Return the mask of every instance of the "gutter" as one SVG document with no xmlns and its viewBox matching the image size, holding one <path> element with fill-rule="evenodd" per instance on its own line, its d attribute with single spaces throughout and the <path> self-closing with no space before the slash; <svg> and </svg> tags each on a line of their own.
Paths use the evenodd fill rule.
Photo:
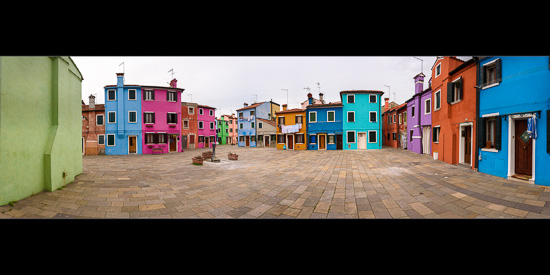
<svg viewBox="0 0 550 275">
<path fill-rule="evenodd" d="M 478 124 L 478 120 L 481 119 L 480 116 L 480 85 L 479 80 L 480 82 L 479 76 L 480 72 L 478 67 L 479 63 L 479 57 L 473 57 L 475 63 L 476 69 L 476 87 L 475 85 L 476 91 L 476 114 L 475 119 L 476 135 L 476 139 L 479 134 L 477 130 Z M 477 139 L 475 141 L 475 166 L 474 171 L 478 172 L 479 166 L 479 145 Z"/>
</svg>

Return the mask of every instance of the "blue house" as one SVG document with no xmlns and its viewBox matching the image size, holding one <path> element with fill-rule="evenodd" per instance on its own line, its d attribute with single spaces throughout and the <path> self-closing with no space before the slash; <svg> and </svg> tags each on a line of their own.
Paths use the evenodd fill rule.
<svg viewBox="0 0 550 275">
<path fill-rule="evenodd" d="M 117 85 L 105 85 L 105 113 L 106 117 L 105 132 L 105 154 L 110 155 L 142 154 L 142 126 L 141 103 L 142 98 L 140 85 L 124 85 L 124 73 L 117 73 Z"/>
<path fill-rule="evenodd" d="M 338 102 L 323 104 L 312 104 L 313 98 L 308 94 L 310 103 L 307 107 L 307 118 L 308 116 L 307 129 L 308 143 L 307 150 L 343 150 L 343 143 L 342 120 L 343 120 L 342 111 L 343 106 L 342 102 Z"/>
<path fill-rule="evenodd" d="M 525 56 L 518 57 L 512 56 L 493 57 L 480 57 L 478 65 L 479 109 L 477 126 L 479 155 L 477 160 L 480 172 L 486 173 L 505 178 L 512 177 L 528 180 L 539 185 L 550 186 L 550 137 L 549 133 L 550 79 L 550 63 L 549 57 Z"/>
<path fill-rule="evenodd" d="M 340 96 L 343 106 L 342 111 L 343 117 L 342 128 L 344 135 L 343 150 L 370 149 L 382 149 L 382 130 L 381 107 L 381 101 L 382 91 L 368 90 L 349 90 L 340 92 Z"/>
<path fill-rule="evenodd" d="M 248 106 L 248 104 L 244 102 L 244 107 L 236 110 L 238 113 L 238 147 L 256 147 L 256 142 L 257 134 L 256 130 L 258 126 L 258 122 L 261 122 L 257 118 L 267 119 L 271 120 L 271 103 L 267 101 L 263 102 L 255 103 Z"/>
</svg>

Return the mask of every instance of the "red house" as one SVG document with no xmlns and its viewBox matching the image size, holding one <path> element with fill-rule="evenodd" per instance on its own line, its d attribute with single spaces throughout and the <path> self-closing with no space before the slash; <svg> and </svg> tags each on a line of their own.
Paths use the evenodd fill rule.
<svg viewBox="0 0 550 275">
<path fill-rule="evenodd" d="M 91 95 L 89 97 L 89 105 L 85 105 L 84 101 L 82 101 L 82 154 L 89 155 L 105 154 L 105 109 L 104 104 L 95 104 L 95 96 Z"/>
</svg>

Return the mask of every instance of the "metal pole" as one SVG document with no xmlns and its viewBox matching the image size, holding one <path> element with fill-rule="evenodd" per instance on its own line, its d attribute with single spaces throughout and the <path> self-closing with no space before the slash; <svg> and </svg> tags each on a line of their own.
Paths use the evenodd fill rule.
<svg viewBox="0 0 550 275">
<path fill-rule="evenodd" d="M 421 73 L 423 73 L 423 60 L 414 56 L 412 57 L 421 61 Z"/>
<path fill-rule="evenodd" d="M 288 89 L 282 89 L 280 90 L 285 90 L 287 93 L 287 109 L 288 107 Z"/>
</svg>

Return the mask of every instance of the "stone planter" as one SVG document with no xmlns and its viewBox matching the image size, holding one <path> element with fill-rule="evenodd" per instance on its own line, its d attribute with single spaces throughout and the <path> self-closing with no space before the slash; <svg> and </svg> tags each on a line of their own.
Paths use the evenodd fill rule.
<svg viewBox="0 0 550 275">
<path fill-rule="evenodd" d="M 202 155 L 203 158 L 211 158 L 212 156 L 212 151 L 207 151 L 209 152 L 203 152 Z"/>
<path fill-rule="evenodd" d="M 231 160 L 238 160 L 238 155 L 234 154 L 232 155 L 228 155 L 228 159 Z"/>
<path fill-rule="evenodd" d="M 192 158 L 193 164 L 195 164 L 202 165 L 204 160 L 203 158 L 198 158 L 194 157 Z"/>
</svg>

